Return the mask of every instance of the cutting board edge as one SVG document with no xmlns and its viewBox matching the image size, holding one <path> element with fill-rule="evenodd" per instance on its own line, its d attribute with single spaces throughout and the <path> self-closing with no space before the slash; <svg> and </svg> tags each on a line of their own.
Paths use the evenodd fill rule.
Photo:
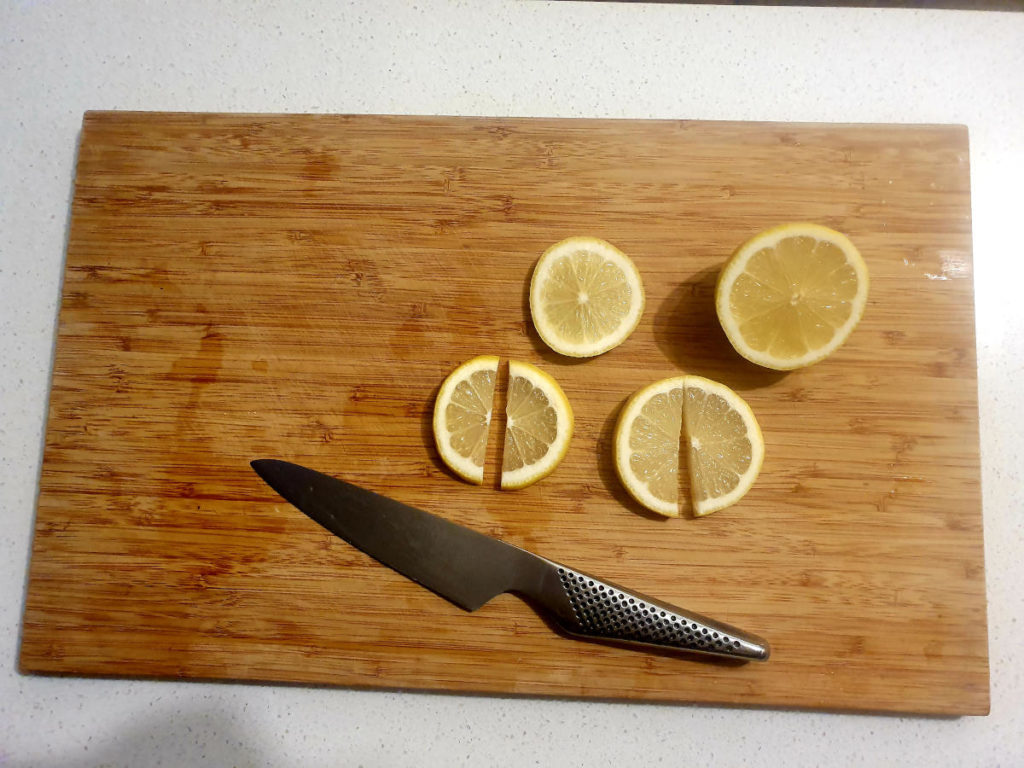
<svg viewBox="0 0 1024 768">
<path fill-rule="evenodd" d="M 540 115 L 523 115 L 509 116 L 478 114 L 467 115 L 451 114 L 386 113 L 375 112 L 353 113 L 300 112 L 270 113 L 191 111 L 127 110 L 88 109 L 83 112 L 83 126 L 129 117 L 136 119 L 163 118 L 185 119 L 192 118 L 225 118 L 261 121 L 303 119 L 339 120 L 343 121 L 368 120 L 443 122 L 453 120 L 508 123 L 527 123 L 564 122 L 613 125 L 629 124 L 652 125 L 701 125 L 710 127 L 741 126 L 769 127 L 802 130 L 818 128 L 829 129 L 946 130 L 963 135 L 966 143 L 969 135 L 969 126 L 965 123 L 905 123 L 824 121 L 738 120 L 692 117 L 665 117 L 637 118 Z"/>
<path fill-rule="evenodd" d="M 795 704 L 764 702 L 748 702 L 711 697 L 682 697 L 618 696 L 532 691 L 517 692 L 483 686 L 449 687 L 418 685 L 382 685 L 324 681 L 320 679 L 298 680 L 285 680 L 268 677 L 224 677 L 213 675 L 190 674 L 186 676 L 166 675 L 122 675 L 99 671 L 67 671 L 26 664 L 25 659 L 19 654 L 18 672 L 22 675 L 55 678 L 200 683 L 221 683 L 231 685 L 264 685 L 357 692 L 405 693 L 512 699 L 540 699 L 575 703 L 589 702 L 615 704 L 647 704 L 657 706 L 695 706 L 745 710 L 902 717 L 907 716 L 934 718 L 984 717 L 990 714 L 991 703 L 989 689 L 985 689 L 984 695 L 971 698 L 960 696 L 953 700 L 959 705 L 969 700 L 970 705 L 926 708 L 901 708 L 897 705 L 873 707 L 839 707 L 829 704 Z"/>
</svg>

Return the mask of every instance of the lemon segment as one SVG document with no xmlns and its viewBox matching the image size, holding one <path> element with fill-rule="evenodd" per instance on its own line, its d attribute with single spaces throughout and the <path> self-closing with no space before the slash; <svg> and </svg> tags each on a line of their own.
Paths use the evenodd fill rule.
<svg viewBox="0 0 1024 768">
<path fill-rule="evenodd" d="M 862 317 L 866 305 L 869 282 L 867 266 L 856 247 L 845 235 L 823 226 L 806 223 L 793 223 L 778 226 L 759 233 L 739 247 L 723 268 L 716 289 L 716 312 L 730 342 L 742 356 L 759 365 L 778 370 L 788 370 L 808 366 L 825 358 L 845 342 Z"/>
<path fill-rule="evenodd" d="M 752 410 L 742 398 L 726 386 L 699 376 L 686 376 L 685 381 L 685 395 L 683 405 L 683 432 L 686 448 L 694 516 L 705 516 L 736 503 L 749 491 L 759 474 L 764 458 L 764 443 L 762 434 Z"/>
<path fill-rule="evenodd" d="M 679 449 L 685 377 L 675 377 L 658 381 L 636 392 L 624 406 L 617 423 L 614 439 L 614 459 L 619 476 L 629 493 L 644 507 L 668 517 L 679 517 Z"/>
<path fill-rule="evenodd" d="M 543 341 L 555 351 L 567 356 L 588 357 L 599 355 L 621 344 L 636 328 L 644 309 L 644 291 L 638 270 L 631 259 L 611 244 L 594 237 L 571 237 L 548 248 L 539 260 L 534 270 L 530 288 L 530 305 L 533 322 Z"/>
<path fill-rule="evenodd" d="M 505 437 L 501 481 L 501 488 L 507 490 L 522 488 L 536 482 L 551 473 L 561 461 L 568 449 L 573 430 L 574 420 L 572 409 L 561 387 L 550 375 L 528 363 L 512 360 L 509 364 L 509 380 L 507 396 Z"/>
<path fill-rule="evenodd" d="M 440 456 L 446 465 L 462 478 L 474 484 L 481 484 L 483 480 L 484 463 L 499 362 L 498 357 L 486 355 L 474 358 L 460 365 L 445 379 L 436 398 L 433 421 L 435 442 Z"/>
<path fill-rule="evenodd" d="M 728 387 L 698 376 L 680 376 L 661 380 L 641 389 L 627 401 L 617 422 L 614 439 L 614 460 L 619 477 L 630 494 L 646 508 L 668 517 L 680 516 L 681 509 L 679 493 L 680 442 L 685 446 L 685 461 L 688 467 L 692 508 L 695 516 L 704 516 L 736 503 L 750 490 L 760 471 L 764 455 L 763 437 L 753 413 L 746 402 Z"/>
</svg>

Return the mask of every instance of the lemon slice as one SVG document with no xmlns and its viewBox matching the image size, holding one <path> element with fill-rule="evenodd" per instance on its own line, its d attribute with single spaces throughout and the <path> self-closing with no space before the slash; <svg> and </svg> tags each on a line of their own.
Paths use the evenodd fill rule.
<svg viewBox="0 0 1024 768">
<path fill-rule="evenodd" d="M 560 354 L 575 357 L 589 357 L 601 354 L 621 344 L 636 328 L 644 308 L 644 291 L 638 270 L 629 257 L 607 242 L 594 237 L 571 237 L 548 248 L 535 266 L 530 288 L 530 305 L 533 322 L 543 341 Z"/>
<path fill-rule="evenodd" d="M 460 365 L 445 379 L 436 398 L 433 422 L 434 436 L 438 451 L 445 464 L 462 478 L 472 483 L 481 484 L 483 480 L 483 468 L 499 361 L 498 357 L 485 355 L 474 358 Z"/>
<path fill-rule="evenodd" d="M 716 309 L 722 327 L 737 352 L 754 363 L 777 370 L 789 370 L 810 365 L 823 359 L 844 343 L 862 317 L 866 304 L 869 282 L 867 266 L 857 249 L 845 235 L 820 225 L 805 223 L 790 223 L 763 231 L 740 246 L 723 268 L 716 289 Z"/>
<path fill-rule="evenodd" d="M 573 431 L 574 419 L 571 407 L 562 389 L 550 375 L 530 364 L 512 360 L 509 364 L 509 381 L 507 393 L 506 421 L 501 480 L 501 488 L 508 490 L 522 488 L 536 482 L 551 473 L 566 454 Z"/>
<path fill-rule="evenodd" d="M 633 497 L 646 508 L 669 517 L 679 516 L 679 451 L 681 439 L 687 447 L 686 461 L 689 468 L 691 500 L 695 516 L 703 516 L 733 504 L 745 495 L 755 481 L 763 462 L 764 443 L 757 421 L 747 403 L 728 387 L 698 376 L 681 376 L 661 380 L 641 389 L 628 400 L 618 420 L 614 437 L 614 459 L 620 479 Z"/>
</svg>

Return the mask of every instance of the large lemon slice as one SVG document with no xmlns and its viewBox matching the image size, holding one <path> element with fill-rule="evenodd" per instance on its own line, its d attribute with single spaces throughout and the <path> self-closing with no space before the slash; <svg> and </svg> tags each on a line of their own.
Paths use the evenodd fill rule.
<svg viewBox="0 0 1024 768">
<path fill-rule="evenodd" d="M 621 344 L 636 328 L 644 308 L 644 292 L 639 273 L 631 259 L 609 243 L 594 237 L 571 237 L 552 246 L 542 255 L 535 268 L 530 287 L 530 305 L 533 322 L 542 340 L 558 353 L 575 357 L 589 357 L 601 354 Z"/>
<path fill-rule="evenodd" d="M 792 222 L 760 233 L 741 245 L 723 268 L 716 289 L 716 310 L 725 333 L 736 350 L 750 361 L 772 369 L 788 370 L 810 365 L 823 359 L 845 342 L 863 315 L 867 299 L 869 281 L 867 267 L 858 250 L 845 235 L 820 225 Z"/>
</svg>

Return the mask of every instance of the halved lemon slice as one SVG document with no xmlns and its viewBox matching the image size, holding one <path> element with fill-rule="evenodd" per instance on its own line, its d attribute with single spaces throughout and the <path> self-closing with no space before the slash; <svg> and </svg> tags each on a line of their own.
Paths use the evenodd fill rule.
<svg viewBox="0 0 1024 768">
<path fill-rule="evenodd" d="M 691 484 L 691 497 L 695 516 L 704 516 L 736 503 L 750 490 L 761 469 L 764 457 L 764 440 L 757 421 L 747 402 L 725 385 L 697 376 L 686 376 L 683 409 L 683 433 L 687 446 L 687 460 Z"/>
<path fill-rule="evenodd" d="M 628 491 L 643 506 L 662 515 L 673 517 L 680 515 L 678 469 L 685 377 L 673 377 L 656 382 L 636 392 L 625 404 L 618 420 L 614 436 L 614 459 L 619 476 Z"/>
<path fill-rule="evenodd" d="M 443 382 L 436 399 L 433 422 L 434 436 L 438 451 L 444 463 L 461 477 L 472 483 L 481 484 L 483 480 L 483 468 L 499 361 L 499 357 L 486 355 L 474 358 L 458 366 Z"/>
<path fill-rule="evenodd" d="M 732 345 L 742 356 L 759 365 L 778 370 L 789 370 L 810 365 L 823 359 L 844 343 L 862 317 L 866 305 L 869 282 L 867 266 L 856 247 L 845 235 L 823 226 L 806 223 L 790 223 L 763 231 L 740 246 L 723 268 L 716 289 L 716 310 L 723 328 Z"/>
<path fill-rule="evenodd" d="M 562 389 L 550 375 L 530 364 L 513 360 L 509 364 L 509 381 L 507 393 L 506 422 L 501 481 L 501 488 L 508 490 L 522 488 L 538 481 L 552 472 L 567 452 L 573 431 L 574 419 L 571 407 Z"/>
<path fill-rule="evenodd" d="M 614 459 L 620 479 L 633 497 L 646 508 L 669 517 L 679 516 L 679 450 L 681 439 L 687 447 L 686 459 L 689 470 L 691 499 L 694 515 L 703 516 L 733 504 L 745 495 L 756 479 L 763 461 L 764 443 L 757 421 L 747 403 L 728 387 L 698 376 L 681 376 L 661 380 L 641 389 L 627 401 L 617 423 L 614 439 Z"/>
<path fill-rule="evenodd" d="M 530 289 L 530 303 L 532 319 L 541 339 L 558 353 L 574 357 L 589 357 L 601 354 L 621 344 L 636 328 L 644 309 L 644 291 L 638 270 L 632 260 L 612 245 L 600 239 L 591 237 L 571 237 L 548 248 L 535 266 Z"/>
</svg>

